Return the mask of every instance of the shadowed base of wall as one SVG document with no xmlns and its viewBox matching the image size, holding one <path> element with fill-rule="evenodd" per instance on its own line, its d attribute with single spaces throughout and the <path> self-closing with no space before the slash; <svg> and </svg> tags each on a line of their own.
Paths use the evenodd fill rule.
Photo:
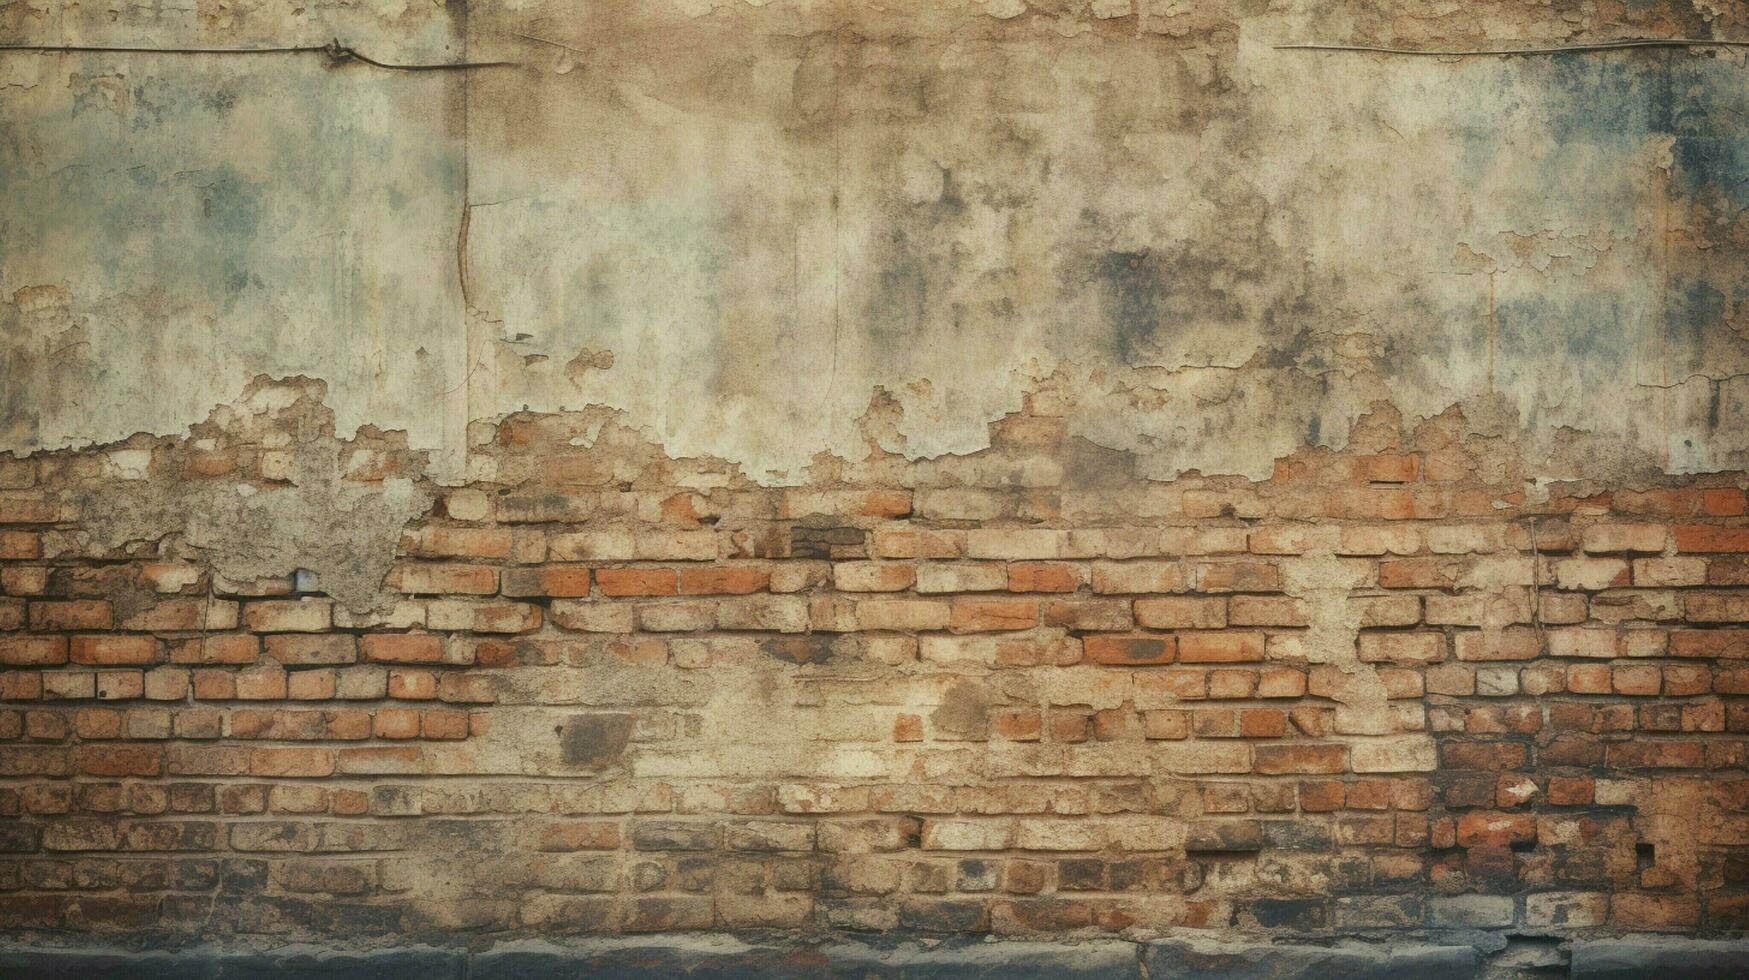
<svg viewBox="0 0 1749 980">
<path fill-rule="evenodd" d="M 210 947 L 141 952 L 99 948 L 0 947 L 0 975 L 18 980 L 64 977 L 199 980 L 277 977 L 369 978 L 373 980 L 520 980 L 527 977 L 651 978 L 681 975 L 696 978 L 847 977 L 942 978 L 1299 978 L 1330 977 L 1435 980 L 1451 978 L 1530 976 L 1621 980 L 1642 977 L 1676 980 L 1749 974 L 1749 940 L 1708 941 L 1658 937 L 1632 937 L 1525 948 L 1513 944 L 1311 945 L 1225 944 L 1197 940 L 1052 942 L 887 940 L 877 943 L 840 939 L 749 938 L 718 933 L 567 941 L 516 940 L 477 950 L 416 946 L 374 949 L 341 949 L 299 944 L 260 950 Z"/>
</svg>

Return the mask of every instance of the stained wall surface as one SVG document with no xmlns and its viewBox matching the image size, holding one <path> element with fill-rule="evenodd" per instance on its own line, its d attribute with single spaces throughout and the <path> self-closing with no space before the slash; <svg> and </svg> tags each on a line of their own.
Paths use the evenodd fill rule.
<svg viewBox="0 0 1749 980">
<path fill-rule="evenodd" d="M 0 5 L 0 44 L 139 51 L 0 50 L 0 815 L 0 928 L 16 933 L 331 936 L 777 927 L 788 930 L 1397 934 L 1506 929 L 1551 936 L 1737 929 L 1749 911 L 1749 517 L 1749 54 L 1715 46 L 1442 58 L 1279 48 L 1304 41 L 1473 51 L 1638 37 L 1749 38 L 1749 13 L 1713 0 L 1322 4 L 1298 0 L 723 2 L 61 4 Z"/>
</svg>

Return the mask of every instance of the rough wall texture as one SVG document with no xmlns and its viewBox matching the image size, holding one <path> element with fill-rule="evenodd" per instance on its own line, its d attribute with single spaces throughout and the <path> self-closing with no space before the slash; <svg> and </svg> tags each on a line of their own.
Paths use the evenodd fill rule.
<svg viewBox="0 0 1749 980">
<path fill-rule="evenodd" d="M 388 63 L 512 59 L 513 67 L 405 73 L 308 55 L 0 52 L 0 789 L 0 930 L 24 933 L 334 936 L 778 927 L 1060 934 L 1177 928 L 1307 935 L 1737 930 L 1749 924 L 1749 126 L 1749 56 L 1720 50 L 1625 51 L 1540 58 L 1407 59 L 1275 49 L 1304 39 L 1459 47 L 1656 35 L 1749 36 L 1742 6 L 1698 0 L 1331 4 L 1303 2 L 670 3 L 53 5 L 24 0 L 0 7 L 4 38 L 41 44 L 238 48 L 342 42 Z"/>
</svg>

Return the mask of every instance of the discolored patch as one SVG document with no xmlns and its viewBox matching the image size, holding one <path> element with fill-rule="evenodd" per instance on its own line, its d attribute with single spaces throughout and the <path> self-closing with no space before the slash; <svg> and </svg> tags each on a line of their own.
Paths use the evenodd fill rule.
<svg viewBox="0 0 1749 980">
<path fill-rule="evenodd" d="M 777 659 L 800 664 L 823 663 L 829 659 L 832 651 L 832 636 L 817 636 L 769 639 L 760 644 L 761 651 Z"/>
<path fill-rule="evenodd" d="M 983 736 L 987 731 L 989 711 L 993 700 L 992 695 L 984 684 L 970 680 L 955 682 L 947 691 L 940 706 L 931 715 L 931 721 L 937 730 L 946 735 L 970 738 Z"/>
<path fill-rule="evenodd" d="M 623 713 L 604 713 L 572 716 L 560 729 L 561 756 L 564 762 L 573 765 L 599 768 L 611 764 L 624 754 L 634 725 L 634 716 Z"/>
</svg>

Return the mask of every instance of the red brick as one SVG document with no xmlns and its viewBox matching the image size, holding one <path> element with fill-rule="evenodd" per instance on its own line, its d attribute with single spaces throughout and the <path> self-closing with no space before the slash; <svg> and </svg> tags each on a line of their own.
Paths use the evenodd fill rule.
<svg viewBox="0 0 1749 980">
<path fill-rule="evenodd" d="M 309 778 L 331 776 L 335 771 L 335 759 L 333 751 L 328 749 L 299 747 L 263 747 L 252 750 L 249 760 L 249 773 L 258 776 Z"/>
<path fill-rule="evenodd" d="M 453 703 L 491 703 L 497 700 L 496 688 L 493 675 L 474 673 L 445 672 L 440 676 L 438 696 L 440 700 Z"/>
<path fill-rule="evenodd" d="M 1101 598 L 1075 597 L 1051 600 L 1043 606 L 1043 621 L 1045 625 L 1079 631 L 1127 631 L 1135 626 L 1128 600 L 1117 598 Z"/>
<path fill-rule="evenodd" d="M 1118 634 L 1095 634 L 1083 638 L 1083 654 L 1086 659 L 1094 663 L 1118 666 L 1134 666 L 1172 663 L 1176 657 L 1176 639 L 1169 635 Z"/>
<path fill-rule="evenodd" d="M 287 683 L 287 697 L 292 700 L 327 700 L 335 697 L 337 686 L 336 672 L 330 669 L 294 671 L 288 674 Z"/>
<path fill-rule="evenodd" d="M 1360 634 L 1357 646 L 1358 656 L 1361 661 L 1371 663 L 1429 664 L 1443 661 L 1446 656 L 1445 636 L 1440 633 L 1418 632 L 1390 632 L 1380 633 L 1368 632 Z"/>
<path fill-rule="evenodd" d="M 172 645 L 170 659 L 174 663 L 207 664 L 248 664 L 256 662 L 260 656 L 260 639 L 250 634 L 224 634 L 207 636 L 178 641 Z"/>
<path fill-rule="evenodd" d="M 73 637 L 70 646 L 70 659 L 75 663 L 87 665 L 145 665 L 154 663 L 158 658 L 158 645 L 154 637 L 146 636 L 111 634 L 107 635 L 83 635 Z"/>
<path fill-rule="evenodd" d="M 1664 693 L 1670 696 L 1684 696 L 1708 693 L 1712 688 L 1712 674 L 1706 665 L 1670 665 L 1662 668 Z"/>
<path fill-rule="evenodd" d="M 79 771 L 86 775 L 106 777 L 148 777 L 160 775 L 163 769 L 163 750 L 157 746 L 119 745 L 106 745 L 81 746 L 74 748 L 74 762 Z"/>
<path fill-rule="evenodd" d="M 230 700 L 236 697 L 235 673 L 229 671 L 214 669 L 198 669 L 193 672 L 193 694 L 196 700 Z"/>
<path fill-rule="evenodd" d="M 9 666 L 52 666 L 66 663 L 68 659 L 68 640 L 61 636 L 29 636 L 12 634 L 0 636 L 0 663 Z"/>
<path fill-rule="evenodd" d="M 324 712 L 322 737 L 331 740 L 361 740 L 371 737 L 372 721 L 370 712 L 355 708 L 343 708 Z"/>
<path fill-rule="evenodd" d="M 1339 781 L 1320 781 L 1316 782 L 1303 782 L 1298 785 L 1298 799 L 1301 810 L 1310 813 L 1332 812 L 1340 809 L 1344 806 L 1345 792 L 1344 784 Z"/>
<path fill-rule="evenodd" d="M 1604 664 L 1575 664 L 1567 667 L 1566 688 L 1571 694 L 1609 694 L 1612 690 L 1610 667 Z"/>
<path fill-rule="evenodd" d="M 1176 562 L 1156 561 L 1136 562 L 1097 562 L 1093 564 L 1091 583 L 1093 592 L 1103 594 L 1145 594 L 1182 592 L 1188 587 L 1187 567 Z"/>
<path fill-rule="evenodd" d="M 39 558 L 41 554 L 40 536 L 34 532 L 18 530 L 0 530 L 0 560 L 29 560 Z"/>
<path fill-rule="evenodd" d="M 1524 745 L 1510 742 L 1447 742 L 1439 746 L 1441 769 L 1501 771 L 1517 770 L 1524 767 L 1527 761 L 1527 751 Z"/>
<path fill-rule="evenodd" d="M 679 570 L 677 579 L 678 593 L 683 595 L 746 594 L 764 591 L 769 587 L 770 575 L 765 569 L 751 566 L 716 566 L 699 568 L 684 568 Z"/>
<path fill-rule="evenodd" d="M 390 672 L 388 680 L 388 696 L 395 699 L 408 700 L 428 700 L 437 698 L 438 684 L 436 676 L 429 671 L 415 670 L 396 670 Z"/>
<path fill-rule="evenodd" d="M 1611 743 L 1607 750 L 1608 765 L 1613 768 L 1637 769 L 1642 768 L 1701 768 L 1705 763 L 1705 744 L 1699 741 L 1683 742 L 1649 740 L 1644 738 L 1626 742 Z"/>
<path fill-rule="evenodd" d="M 285 698 L 288 686 L 286 672 L 276 663 L 268 663 L 257 667 L 235 673 L 235 696 L 242 700 L 280 700 Z"/>
<path fill-rule="evenodd" d="M 1732 659 L 1749 658 L 1749 629 L 1709 629 L 1705 630 L 1677 630 L 1670 633 L 1669 640 L 1669 651 L 1672 656 Z"/>
<path fill-rule="evenodd" d="M 373 662 L 394 663 L 440 663 L 444 655 L 441 637 L 427 634 L 368 634 L 360 638 L 360 649 L 365 660 Z"/>
<path fill-rule="evenodd" d="M 323 599 L 306 600 L 270 600 L 246 603 L 244 607 L 244 624 L 252 631 L 265 633 L 280 632 L 321 632 L 331 627 L 331 601 Z"/>
<path fill-rule="evenodd" d="M 1185 663 L 1231 662 L 1252 662 L 1263 661 L 1265 654 L 1265 639 L 1263 633 L 1233 632 L 1203 632 L 1199 633 L 1182 633 L 1178 635 L 1178 659 Z"/>
<path fill-rule="evenodd" d="M 420 730 L 420 712 L 412 709 L 382 708 L 375 712 L 373 723 L 374 734 L 378 737 L 388 739 L 412 739 L 418 737 Z"/>
<path fill-rule="evenodd" d="M 1032 592 L 1065 593 L 1077 591 L 1081 580 L 1074 569 L 1067 565 L 1044 563 L 1013 563 L 1008 566 L 1008 590 L 1015 592 Z"/>
<path fill-rule="evenodd" d="M 32 601 L 29 610 L 30 628 L 35 631 L 50 632 L 85 630 L 107 630 L 113 626 L 113 611 L 110 602 L 102 600 Z"/>
<path fill-rule="evenodd" d="M 1612 674 L 1612 685 L 1616 693 L 1633 696 L 1652 696 L 1661 693 L 1662 673 L 1656 665 L 1627 665 L 1614 667 Z"/>
<path fill-rule="evenodd" d="M 1749 512 L 1749 502 L 1746 498 L 1745 491 L 1737 488 L 1709 488 L 1701 491 L 1701 512 L 1709 516 L 1722 517 L 1741 516 Z"/>
<path fill-rule="evenodd" d="M 453 710 L 429 710 L 421 713 L 421 734 L 423 738 L 434 740 L 454 740 L 465 739 L 469 733 L 468 716 L 466 712 Z"/>
<path fill-rule="evenodd" d="M 1133 605 L 1137 624 L 1150 628 L 1173 629 L 1220 629 L 1227 625 L 1227 599 L 1223 597 L 1174 597 L 1137 599 Z"/>
<path fill-rule="evenodd" d="M 1655 554 L 1664 551 L 1668 532 L 1663 525 L 1651 524 L 1600 524 L 1585 528 L 1582 533 L 1583 549 L 1591 553 L 1615 553 L 1634 552 Z"/>
<path fill-rule="evenodd" d="M 1425 558 L 1409 558 L 1380 562 L 1378 574 L 1380 587 L 1388 589 L 1448 589 L 1454 587 L 1459 563 L 1451 559 Z"/>
<path fill-rule="evenodd" d="M 386 583 L 389 588 L 408 594 L 446 594 L 491 595 L 498 591 L 498 573 L 493 567 L 479 565 L 456 564 L 411 564 L 397 566 L 391 570 Z"/>
<path fill-rule="evenodd" d="M 351 664 L 357 660 L 356 639 L 349 634 L 280 634 L 265 637 L 265 651 L 267 656 L 286 666 L 305 666 Z"/>
<path fill-rule="evenodd" d="M 1510 813 L 1490 811 L 1473 811 L 1464 814 L 1459 818 L 1457 828 L 1457 843 L 1465 848 L 1482 847 L 1504 848 L 1516 843 L 1527 843 L 1536 840 L 1536 817 L 1529 813 Z"/>
<path fill-rule="evenodd" d="M 598 588 L 603 594 L 609 596 L 649 596 L 676 595 L 678 591 L 678 577 L 674 568 L 603 568 L 594 572 Z"/>
<path fill-rule="evenodd" d="M 1684 552 L 1701 552 L 1720 553 L 1749 552 L 1749 527 L 1728 527 L 1712 525 L 1678 525 L 1672 529 L 1678 550 Z"/>
<path fill-rule="evenodd" d="M 539 828 L 535 850 L 543 852 L 568 852 L 592 850 L 616 850 L 622 845 L 619 824 L 607 821 L 576 821 L 550 824 Z"/>
<path fill-rule="evenodd" d="M 590 594 L 591 573 L 586 567 L 554 565 L 538 567 L 510 568 L 504 569 L 501 575 L 501 593 L 511 597 L 551 596 L 556 597 L 584 597 Z"/>
<path fill-rule="evenodd" d="M 1255 772 L 1266 775 L 1295 774 L 1320 774 L 1345 772 L 1348 768 L 1348 747 L 1340 745 L 1304 744 L 1262 744 L 1255 747 Z"/>
<path fill-rule="evenodd" d="M 491 633 L 518 633 L 532 631 L 539 628 L 542 618 L 542 608 L 529 603 L 456 599 L 431 600 L 427 606 L 427 623 L 430 629 L 437 631 L 457 631 Z"/>
<path fill-rule="evenodd" d="M 1245 709 L 1240 712 L 1240 736 L 1247 738 L 1277 738 L 1286 735 L 1286 714 L 1278 709 Z"/>
<path fill-rule="evenodd" d="M 1212 593 L 1235 592 L 1275 592 L 1280 588 L 1279 570 L 1275 565 L 1258 563 L 1235 562 L 1205 564 L 1198 566 L 1197 581 L 1199 590 Z"/>
<path fill-rule="evenodd" d="M 956 632 L 1009 631 L 1029 629 L 1038 624 L 1039 609 L 1037 601 L 1028 599 L 993 599 L 959 598 L 953 600 L 950 613 L 949 628 Z"/>
<path fill-rule="evenodd" d="M 0 701 L 36 700 L 41 698 L 43 693 L 42 675 L 35 672 L 6 671 L 0 673 Z"/>
<path fill-rule="evenodd" d="M 1593 803 L 1595 782 L 1592 777 L 1578 777 L 1554 775 L 1549 777 L 1546 794 L 1547 801 L 1552 805 L 1562 806 L 1575 805 L 1589 805 Z"/>
</svg>

